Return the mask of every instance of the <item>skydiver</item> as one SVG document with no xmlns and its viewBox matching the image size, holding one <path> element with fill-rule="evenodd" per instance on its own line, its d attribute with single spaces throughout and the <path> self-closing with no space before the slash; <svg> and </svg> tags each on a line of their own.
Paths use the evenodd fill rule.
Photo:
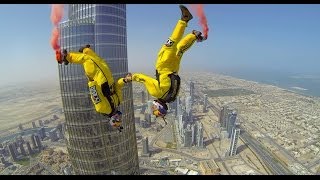
<svg viewBox="0 0 320 180">
<path fill-rule="evenodd" d="M 122 89 L 125 84 L 131 81 L 131 73 L 124 78 L 120 78 L 115 82 L 108 64 L 91 49 L 89 44 L 85 46 L 80 48 L 78 52 L 67 52 L 67 50 L 62 50 L 64 52 L 56 51 L 56 59 L 58 63 L 68 65 L 69 63 L 82 64 L 86 75 L 88 79 L 88 86 L 92 101 L 97 112 L 109 117 L 110 119 L 109 123 L 120 131 L 123 129 L 121 120 L 122 114 L 118 109 L 123 97 L 122 96 Z"/>
<path fill-rule="evenodd" d="M 168 108 L 166 103 L 170 103 L 174 101 L 179 92 L 180 86 L 180 78 L 178 74 L 180 66 L 180 62 L 183 55 L 194 43 L 196 41 L 201 42 L 207 39 L 201 35 L 203 34 L 199 31 L 194 30 L 190 33 L 183 37 L 183 35 L 188 23 L 193 17 L 192 15 L 186 7 L 182 5 L 179 6 L 181 13 L 181 19 L 179 19 L 171 35 L 166 42 L 159 51 L 158 56 L 155 67 L 156 71 L 156 79 L 153 78 L 144 74 L 137 73 L 129 74 L 132 80 L 144 84 L 147 90 L 150 95 L 157 99 L 153 101 L 154 105 L 154 109 L 153 114 L 157 117 L 162 117 L 166 124 L 167 124 L 164 118 L 167 113 Z"/>
</svg>

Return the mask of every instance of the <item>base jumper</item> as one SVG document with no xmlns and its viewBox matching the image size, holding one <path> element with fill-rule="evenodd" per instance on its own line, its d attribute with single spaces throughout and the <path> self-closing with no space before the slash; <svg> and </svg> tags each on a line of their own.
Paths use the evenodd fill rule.
<svg viewBox="0 0 320 180">
<path fill-rule="evenodd" d="M 171 35 L 166 42 L 161 48 L 158 53 L 155 67 L 156 73 L 156 78 L 153 78 L 144 74 L 138 73 L 133 73 L 132 76 L 132 81 L 138 82 L 144 84 L 149 94 L 155 98 L 156 98 L 153 103 L 153 114 L 157 117 L 162 117 L 166 124 L 166 122 L 164 118 L 167 113 L 168 108 L 166 103 L 170 103 L 174 101 L 179 92 L 180 86 L 180 78 L 178 74 L 180 66 L 181 59 L 183 55 L 196 41 L 201 42 L 207 39 L 201 35 L 203 34 L 199 31 L 194 30 L 190 33 L 183 37 L 184 33 L 189 21 L 193 18 L 192 14 L 189 11 L 184 5 L 180 5 L 181 17 L 178 21 Z M 130 78 L 131 74 L 128 74 L 128 78 Z"/>
<path fill-rule="evenodd" d="M 60 51 L 56 51 L 56 59 L 58 63 L 68 65 L 69 63 L 82 64 L 86 75 L 88 79 L 89 92 L 96 111 L 110 118 L 110 124 L 121 132 L 122 127 L 121 124 L 122 122 L 121 117 L 122 113 L 117 109 L 122 101 L 122 89 L 125 83 L 131 81 L 131 77 L 127 76 L 124 78 L 120 78 L 116 81 L 114 81 L 111 70 L 106 62 L 93 51 L 90 47 L 90 45 L 87 45 L 79 49 L 79 52 L 67 52 L 66 50 Z"/>
</svg>

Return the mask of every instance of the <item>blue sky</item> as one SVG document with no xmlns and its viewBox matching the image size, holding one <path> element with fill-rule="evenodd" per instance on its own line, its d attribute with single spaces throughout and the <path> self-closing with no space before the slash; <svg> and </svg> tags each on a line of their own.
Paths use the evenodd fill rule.
<svg viewBox="0 0 320 180">
<path fill-rule="evenodd" d="M 260 5 L 240 4 L 234 5 L 211 4 L 203 6 L 207 17 L 209 28 L 209 39 L 202 43 L 197 43 L 184 55 L 181 65 L 181 71 L 196 70 L 226 71 L 242 69 L 247 70 L 271 70 L 302 73 L 312 73 L 319 72 L 320 62 L 320 5 L 316 4 L 305 5 L 301 4 L 269 5 Z M 29 81 L 35 79 L 58 79 L 58 73 L 57 66 L 50 43 L 51 32 L 53 27 L 50 20 L 51 8 L 49 4 L 28 4 L 20 5 L 0 4 L 1 38 L 1 48 L 0 85 Z M 176 4 L 165 5 L 155 4 L 128 4 L 127 9 L 127 25 L 129 72 L 154 70 L 154 65 L 158 51 L 162 44 L 166 41 L 180 16 L 180 10 Z M 190 21 L 185 33 L 188 33 L 194 29 L 201 30 L 197 17 Z M 140 68 L 142 63 L 144 67 Z"/>
</svg>

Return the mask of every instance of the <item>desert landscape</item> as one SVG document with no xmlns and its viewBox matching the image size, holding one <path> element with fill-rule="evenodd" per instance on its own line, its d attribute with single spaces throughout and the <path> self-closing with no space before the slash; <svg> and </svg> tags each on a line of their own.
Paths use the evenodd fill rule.
<svg viewBox="0 0 320 180">
<path fill-rule="evenodd" d="M 4 86 L 0 87 L 0 124 L 1 122 L 0 129 L 1 133 L 10 129 L 15 128 L 20 124 L 24 124 L 41 119 L 51 118 L 53 113 L 59 114 L 62 110 L 62 102 L 60 92 L 60 87 L 58 81 L 52 80 L 47 80 L 49 81 L 32 82 L 16 85 Z"/>
</svg>

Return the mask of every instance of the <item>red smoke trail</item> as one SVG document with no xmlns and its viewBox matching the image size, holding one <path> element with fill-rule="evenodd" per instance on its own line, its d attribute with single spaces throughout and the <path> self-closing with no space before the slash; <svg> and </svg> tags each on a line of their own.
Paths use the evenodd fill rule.
<svg viewBox="0 0 320 180">
<path fill-rule="evenodd" d="M 205 38 L 207 39 L 208 35 L 209 28 L 208 27 L 207 23 L 207 19 L 204 12 L 203 5 L 201 4 L 192 4 L 190 5 L 192 10 L 196 11 L 196 15 L 197 15 L 199 19 L 199 23 L 202 28 L 202 32 L 203 32 Z"/>
<path fill-rule="evenodd" d="M 52 9 L 50 18 L 52 23 L 53 23 L 54 27 L 52 32 L 51 41 L 50 40 L 52 48 L 56 51 L 60 51 L 60 46 L 58 42 L 59 34 L 58 24 L 61 20 L 63 16 L 63 8 L 64 8 L 63 4 L 53 4 L 51 7 Z"/>
</svg>

